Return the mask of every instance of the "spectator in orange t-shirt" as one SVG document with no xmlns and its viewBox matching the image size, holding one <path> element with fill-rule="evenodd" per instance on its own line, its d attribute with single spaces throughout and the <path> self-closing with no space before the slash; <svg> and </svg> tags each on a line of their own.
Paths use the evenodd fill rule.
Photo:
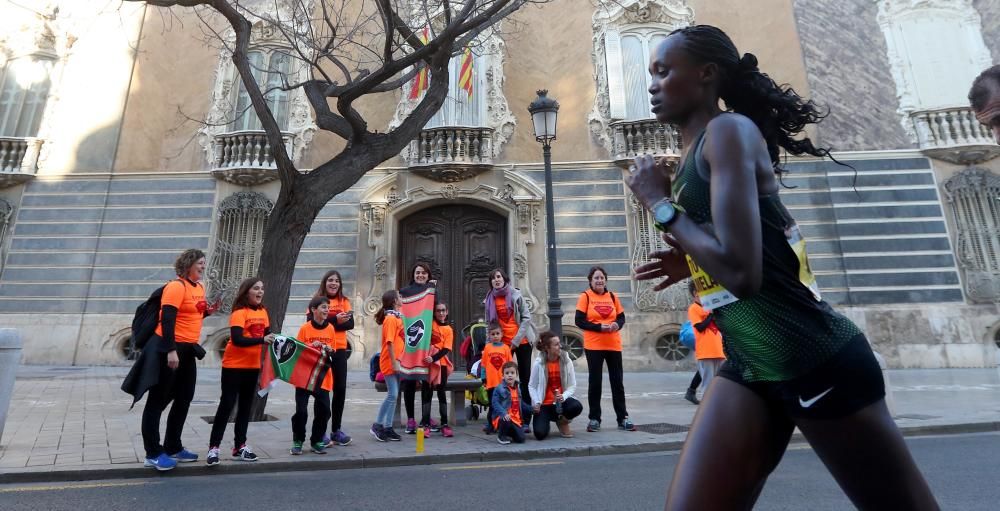
<svg viewBox="0 0 1000 511">
<path fill-rule="evenodd" d="M 324 369 L 318 379 L 324 382 L 312 391 L 297 387 L 295 391 L 296 410 L 291 419 L 293 438 L 293 445 L 289 452 L 294 455 L 301 454 L 305 438 L 306 424 L 308 420 L 308 403 L 311 396 L 314 400 L 313 408 L 314 415 L 310 439 L 311 450 L 317 454 L 325 454 L 326 444 L 324 438 L 330 414 L 330 399 L 329 390 L 332 384 L 328 367 Z M 329 312 L 329 300 L 325 297 L 313 297 L 309 303 L 309 319 L 299 329 L 296 339 L 305 345 L 326 352 L 327 358 L 335 349 L 335 332 L 333 326 L 328 322 Z"/>
<path fill-rule="evenodd" d="M 399 367 L 398 359 L 404 349 L 403 320 L 398 311 L 403 304 L 398 290 L 388 290 L 382 296 L 382 307 L 375 313 L 375 322 L 381 326 L 381 346 L 379 354 L 379 365 L 387 390 L 387 394 L 380 407 L 376 419 L 369 431 L 375 439 L 381 442 L 390 441 L 400 441 L 401 437 L 393 430 L 393 423 L 396 401 L 399 394 L 399 381 L 397 371 Z"/>
<path fill-rule="evenodd" d="M 593 266 L 588 273 L 589 288 L 581 294 L 576 307 L 575 325 L 583 331 L 584 345 L 589 375 L 588 386 L 589 420 L 586 431 L 592 432 L 599 431 L 601 424 L 601 414 L 602 374 L 603 364 L 607 364 L 609 380 L 612 392 L 612 401 L 619 429 L 634 431 L 635 427 L 628 415 L 623 380 L 622 345 L 620 330 L 625 324 L 624 309 L 616 296 L 607 287 L 607 273 L 602 267 Z"/>
<path fill-rule="evenodd" d="M 573 363 L 566 351 L 562 350 L 559 336 L 549 330 L 540 335 L 536 348 L 539 354 L 533 360 L 529 389 L 531 393 L 533 414 L 532 429 L 536 440 L 542 440 L 548 436 L 551 422 L 555 421 L 562 437 L 569 438 L 574 436 L 569 426 L 570 421 L 582 413 L 583 405 L 573 396 L 576 389 L 576 379 Z"/>
<path fill-rule="evenodd" d="M 354 317 L 350 301 L 343 293 L 342 280 L 341 274 L 334 269 L 324 273 L 314 297 L 325 297 L 329 299 L 329 314 L 328 321 L 334 328 L 334 351 L 331 357 L 332 385 L 331 398 L 331 414 L 330 435 L 324 437 L 324 441 L 328 447 L 335 445 L 345 446 L 351 443 L 351 437 L 342 430 L 342 423 L 346 394 L 346 387 L 347 363 L 349 354 L 348 347 L 347 332 L 355 327 Z"/>
<path fill-rule="evenodd" d="M 158 347 L 157 355 L 161 357 L 158 383 L 150 388 L 142 416 L 141 429 L 145 451 L 145 466 L 164 471 L 174 468 L 177 462 L 195 462 L 198 456 L 184 448 L 181 437 L 191 401 L 194 397 L 197 375 L 195 358 L 203 358 L 205 352 L 199 343 L 203 319 L 216 311 L 222 302 L 207 305 L 204 288 L 200 282 L 206 267 L 205 253 L 197 249 L 187 249 L 174 262 L 174 269 L 178 278 L 166 284 L 162 293 L 159 322 L 154 335 L 149 342 Z M 164 443 L 160 444 L 159 430 L 162 413 L 169 404 L 171 409 L 168 415 Z"/>
<path fill-rule="evenodd" d="M 232 408 L 237 406 L 234 430 L 234 445 L 231 456 L 243 461 L 257 461 L 257 456 L 246 443 L 246 438 L 253 396 L 256 391 L 261 365 L 262 346 L 273 340 L 274 336 L 270 331 L 268 314 L 262 303 L 264 292 L 264 282 L 256 278 L 249 278 L 241 282 L 234 298 L 230 320 L 230 339 L 226 346 L 222 361 L 221 378 L 222 393 L 212 426 L 206 464 L 212 466 L 220 463 L 220 446 Z"/>
<path fill-rule="evenodd" d="M 508 345 L 503 342 L 503 334 L 502 327 L 495 322 L 488 325 L 489 343 L 484 347 L 481 357 L 480 367 L 483 372 L 489 403 L 492 403 L 494 389 L 502 383 L 502 366 L 512 360 L 512 354 Z M 493 421 L 495 411 L 491 405 L 488 410 L 486 424 L 483 430 L 488 434 L 495 433 Z"/>
<path fill-rule="evenodd" d="M 498 268 L 491 271 L 489 275 L 491 289 L 484 300 L 485 320 L 487 324 L 495 321 L 501 326 L 503 333 L 503 342 L 509 346 L 518 363 L 519 376 L 522 396 L 528 399 L 527 383 L 530 377 L 530 367 L 532 347 L 531 343 L 534 332 L 531 326 L 531 317 L 520 291 L 512 285 L 506 273 L 502 269 Z"/>
<path fill-rule="evenodd" d="M 492 423 L 497 432 L 497 440 L 499 444 L 520 443 L 525 443 L 525 425 L 531 421 L 532 412 L 530 407 L 525 403 L 520 391 L 517 379 L 518 372 L 516 362 L 508 361 L 502 365 L 502 383 L 497 386 L 491 398 L 491 407 L 494 411 Z"/>
<path fill-rule="evenodd" d="M 691 323 L 695 336 L 695 351 L 698 367 L 698 372 L 701 378 L 701 387 L 703 395 L 708 388 L 710 382 L 718 372 L 725 359 L 722 335 L 715 323 L 710 311 L 705 310 L 701 305 L 700 299 L 696 291 L 694 280 L 689 280 L 689 289 L 693 301 L 688 310 L 688 318 Z"/>
<path fill-rule="evenodd" d="M 432 432 L 441 431 L 444 437 L 452 437 L 453 433 L 448 420 L 448 409 L 446 388 L 448 377 L 454 369 L 449 356 L 453 349 L 454 339 L 454 332 L 452 327 L 449 323 L 448 308 L 446 304 L 438 301 L 435 305 L 432 327 L 432 346 L 435 351 L 424 360 L 429 364 L 437 364 L 440 375 L 440 381 L 434 387 L 437 392 L 441 421 L 440 425 L 431 419 L 431 399 L 422 402 L 422 417 L 420 425 L 428 428 Z"/>
</svg>

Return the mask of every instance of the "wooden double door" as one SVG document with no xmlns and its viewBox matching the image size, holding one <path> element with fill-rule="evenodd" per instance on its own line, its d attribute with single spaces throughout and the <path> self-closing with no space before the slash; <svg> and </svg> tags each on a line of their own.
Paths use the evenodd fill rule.
<svg viewBox="0 0 1000 511">
<path fill-rule="evenodd" d="M 417 212 L 403 219 L 400 224 L 399 254 L 397 282 L 401 288 L 410 282 L 412 266 L 417 262 L 427 262 L 432 269 L 432 277 L 438 281 L 438 299 L 448 304 L 450 315 L 456 334 L 456 351 L 459 346 L 461 329 L 483 316 L 483 300 L 490 289 L 489 272 L 498 267 L 508 271 L 507 219 L 488 209 L 467 205 L 447 205 L 428 208 Z"/>
</svg>

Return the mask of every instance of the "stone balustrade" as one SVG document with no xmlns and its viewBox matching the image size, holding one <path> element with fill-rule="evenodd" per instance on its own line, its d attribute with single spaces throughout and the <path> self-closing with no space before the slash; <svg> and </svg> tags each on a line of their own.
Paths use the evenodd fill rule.
<svg viewBox="0 0 1000 511">
<path fill-rule="evenodd" d="M 679 132 L 672 126 L 664 125 L 654 119 L 643 119 L 645 120 L 619 121 L 611 123 L 613 150 L 613 158 L 617 164 L 627 166 L 636 157 L 641 155 L 668 156 L 679 156 L 681 151 L 681 144 Z"/>
<path fill-rule="evenodd" d="M 989 129 L 977 121 L 970 107 L 962 107 L 917 111 L 910 114 L 918 140 L 919 149 L 929 157 L 960 164 L 969 164 L 982 162 L 1000 155 L 1000 149 L 995 142 Z"/>
<path fill-rule="evenodd" d="M 0 137 L 0 188 L 4 188 L 28 181 L 36 174 L 39 155 L 43 140 L 38 138 L 30 137 Z"/>
<path fill-rule="evenodd" d="M 222 180 L 245 186 L 251 186 L 277 179 L 276 167 L 269 142 L 264 131 L 254 130 L 250 131 L 237 131 L 215 135 L 212 168 L 213 175 Z M 293 133 L 282 132 L 282 137 L 287 153 L 291 156 L 293 152 Z"/>
<path fill-rule="evenodd" d="M 407 158 L 411 171 L 437 181 L 452 182 L 463 180 L 492 167 L 493 161 L 493 141 L 494 129 L 485 127 L 437 127 L 423 129 L 416 139 L 410 142 Z"/>
</svg>

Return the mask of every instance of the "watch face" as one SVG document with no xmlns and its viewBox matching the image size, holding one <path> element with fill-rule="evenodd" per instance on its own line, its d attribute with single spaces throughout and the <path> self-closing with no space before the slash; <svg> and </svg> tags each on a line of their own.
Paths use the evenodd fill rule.
<svg viewBox="0 0 1000 511">
<path fill-rule="evenodd" d="M 654 215 L 654 219 L 657 223 L 664 224 L 670 221 L 673 217 L 675 213 L 675 209 L 670 203 L 664 203 L 657 206 L 653 213 Z"/>
</svg>

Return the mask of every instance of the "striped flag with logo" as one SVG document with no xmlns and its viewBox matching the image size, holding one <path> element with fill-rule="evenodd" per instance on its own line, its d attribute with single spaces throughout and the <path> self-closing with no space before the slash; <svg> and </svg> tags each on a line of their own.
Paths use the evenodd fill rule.
<svg viewBox="0 0 1000 511">
<path fill-rule="evenodd" d="M 311 392 L 321 385 L 322 381 L 321 377 L 326 371 L 327 365 L 327 357 L 319 350 L 309 347 L 292 337 L 276 336 L 274 340 L 264 351 L 265 355 L 261 371 L 259 395 L 264 396 L 273 388 L 278 380 L 283 380 L 298 388 L 302 388 Z"/>
</svg>

